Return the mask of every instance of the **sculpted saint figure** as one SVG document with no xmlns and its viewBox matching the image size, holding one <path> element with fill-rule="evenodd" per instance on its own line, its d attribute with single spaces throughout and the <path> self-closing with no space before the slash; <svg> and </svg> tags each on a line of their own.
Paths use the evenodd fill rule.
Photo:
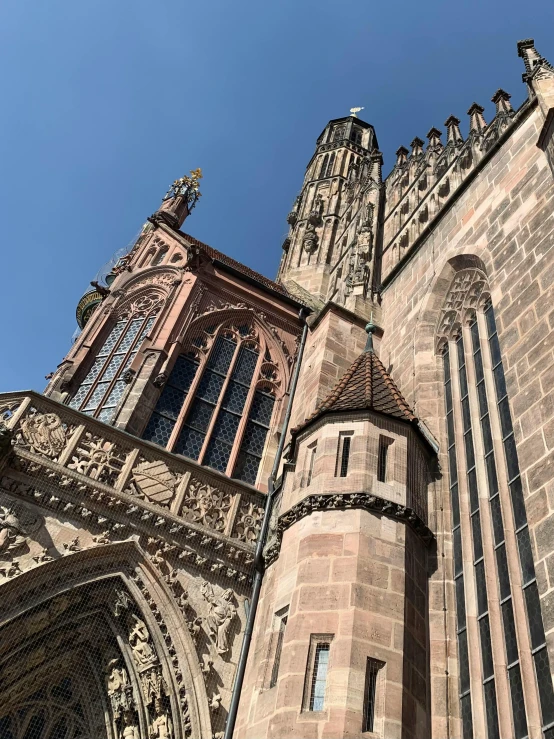
<svg viewBox="0 0 554 739">
<path fill-rule="evenodd" d="M 228 638 L 231 624 L 236 615 L 237 610 L 233 602 L 233 592 L 230 588 L 226 590 L 218 597 L 215 596 L 212 586 L 205 581 L 202 586 L 202 594 L 209 604 L 209 612 L 206 620 L 211 637 L 215 644 L 217 652 L 222 655 L 228 652 L 229 648 Z"/>
<path fill-rule="evenodd" d="M 149 642 L 150 638 L 146 625 L 137 615 L 131 614 L 132 623 L 129 635 L 129 641 L 136 662 L 139 667 L 150 664 L 156 660 L 156 656 Z"/>
<path fill-rule="evenodd" d="M 110 696 L 123 690 L 129 683 L 129 679 L 125 668 L 120 666 L 118 658 L 114 658 L 108 663 L 107 667 L 108 671 L 106 680 L 107 684 L 107 691 Z"/>
<path fill-rule="evenodd" d="M 173 739 L 173 728 L 171 719 L 164 710 L 164 707 L 161 699 L 156 698 L 155 703 L 155 709 L 156 715 L 150 727 L 150 736 L 153 739 Z"/>
</svg>

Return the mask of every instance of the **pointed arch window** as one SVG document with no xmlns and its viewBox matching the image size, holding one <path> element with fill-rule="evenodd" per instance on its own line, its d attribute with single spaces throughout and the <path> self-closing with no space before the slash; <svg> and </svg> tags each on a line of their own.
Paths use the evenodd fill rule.
<svg viewBox="0 0 554 739">
<path fill-rule="evenodd" d="M 109 423 L 112 419 L 126 386 L 123 375 L 130 366 L 145 339 L 155 323 L 157 312 L 156 302 L 149 297 L 145 297 L 138 300 L 127 317 L 122 317 L 112 328 L 87 374 L 69 403 L 70 407 Z"/>
<path fill-rule="evenodd" d="M 525 739 L 528 734 L 527 700 L 533 692 L 542 711 L 543 732 L 554 724 L 554 698 L 521 482 L 501 353 L 486 277 L 479 269 L 461 269 L 453 279 L 442 310 L 437 333 L 442 343 L 451 498 L 454 575 L 456 588 L 461 710 L 464 736 L 472 737 L 471 697 L 482 691 L 480 699 L 484 708 L 489 739 L 500 736 L 498 705 L 511 704 L 512 736 L 516 739 Z M 471 634 L 466 623 L 466 607 L 472 609 L 478 625 L 476 636 Z M 480 669 L 475 665 L 470 669 L 469 654 L 476 652 L 471 645 L 472 637 L 481 653 Z M 491 632 L 504 635 L 504 655 L 493 649 Z M 490 598 L 499 600 L 499 614 L 488 609 Z M 519 565 L 510 560 L 509 551 L 519 552 Z M 518 614 L 525 611 L 528 623 L 518 623 Z M 535 675 L 522 666 L 534 663 Z M 467 596 L 470 588 L 476 596 Z M 497 698 L 498 690 L 506 694 Z M 504 676 L 507 669 L 507 686 Z"/>
<path fill-rule="evenodd" d="M 319 174 L 319 178 L 324 178 L 326 175 L 327 168 L 329 157 L 327 153 L 323 158 Z"/>
<path fill-rule="evenodd" d="M 257 334 L 251 322 L 240 326 L 226 325 L 205 327 L 191 340 L 187 351 L 178 358 L 143 434 L 144 438 L 231 476 L 252 484 L 256 481 L 273 414 L 279 371 L 263 338 Z"/>
<path fill-rule="evenodd" d="M 329 159 L 325 173 L 321 176 L 326 177 L 331 177 L 333 174 L 335 158 L 335 154 L 334 152 L 330 155 Z"/>
</svg>

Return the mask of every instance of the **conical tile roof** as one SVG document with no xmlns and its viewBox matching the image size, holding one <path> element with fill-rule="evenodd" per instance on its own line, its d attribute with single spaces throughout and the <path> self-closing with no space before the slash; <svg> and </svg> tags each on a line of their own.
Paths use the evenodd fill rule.
<svg viewBox="0 0 554 739">
<path fill-rule="evenodd" d="M 363 352 L 353 363 L 326 399 L 320 404 L 312 415 L 290 432 L 294 436 L 299 433 L 302 429 L 327 412 L 341 412 L 367 409 L 409 422 L 414 422 L 416 418 L 407 402 L 379 359 L 372 349 Z"/>
</svg>

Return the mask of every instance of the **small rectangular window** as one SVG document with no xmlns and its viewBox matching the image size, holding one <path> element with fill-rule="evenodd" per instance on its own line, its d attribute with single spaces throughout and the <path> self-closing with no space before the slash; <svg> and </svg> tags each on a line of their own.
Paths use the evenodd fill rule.
<svg viewBox="0 0 554 739">
<path fill-rule="evenodd" d="M 278 620 L 278 625 L 277 640 L 275 652 L 270 683 L 269 687 L 272 688 L 277 684 L 281 656 L 286 626 L 288 618 L 288 607 L 277 613 L 276 617 Z"/>
<path fill-rule="evenodd" d="M 323 634 L 319 635 L 312 635 L 310 646 L 304 691 L 303 711 L 323 711 L 325 702 L 325 692 L 329 665 L 330 647 L 333 636 L 329 634 Z"/>
<path fill-rule="evenodd" d="M 375 715 L 377 691 L 377 683 L 379 670 L 385 665 L 381 662 L 367 657 L 366 667 L 364 697 L 363 714 L 363 719 L 362 732 L 373 732 L 375 724 Z"/>
<path fill-rule="evenodd" d="M 378 481 L 383 482 L 387 482 L 387 473 L 388 451 L 394 440 L 381 434 L 379 438 L 378 454 L 377 477 Z"/>
<path fill-rule="evenodd" d="M 348 473 L 350 451 L 351 445 L 351 439 L 354 432 L 341 432 L 339 435 L 335 468 L 335 477 L 346 477 Z"/>
</svg>

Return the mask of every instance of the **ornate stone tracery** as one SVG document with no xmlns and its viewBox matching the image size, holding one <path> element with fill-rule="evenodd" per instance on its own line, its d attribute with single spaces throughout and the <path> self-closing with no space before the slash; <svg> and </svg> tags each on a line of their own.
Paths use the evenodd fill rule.
<svg viewBox="0 0 554 739">
<path fill-rule="evenodd" d="M 463 326 L 473 320 L 478 309 L 486 304 L 490 297 L 490 291 L 486 275 L 479 268 L 466 268 L 457 272 L 452 280 L 441 309 L 436 330 L 436 345 L 438 350 L 445 340 L 451 340 L 457 338 Z"/>
</svg>

